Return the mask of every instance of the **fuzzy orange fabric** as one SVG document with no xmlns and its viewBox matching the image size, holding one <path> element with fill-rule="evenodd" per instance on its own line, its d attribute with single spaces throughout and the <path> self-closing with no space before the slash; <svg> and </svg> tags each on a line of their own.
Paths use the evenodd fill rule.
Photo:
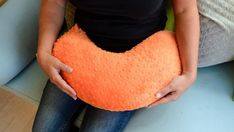
<svg viewBox="0 0 234 132">
<path fill-rule="evenodd" d="M 61 72 L 62 77 L 74 88 L 77 94 L 78 98 L 91 105 L 99 108 L 114 111 L 121 111 L 137 109 L 144 107 L 156 100 L 155 93 L 166 86 L 172 79 L 181 73 L 181 67 L 180 60 L 174 33 L 167 31 L 162 31 L 155 33 L 131 49 L 124 52 L 119 53 L 107 51 L 100 48 L 95 45 L 78 25 L 75 25 L 55 42 L 52 53 L 56 57 L 64 63 L 72 67 L 74 72 L 70 73 Z"/>
</svg>

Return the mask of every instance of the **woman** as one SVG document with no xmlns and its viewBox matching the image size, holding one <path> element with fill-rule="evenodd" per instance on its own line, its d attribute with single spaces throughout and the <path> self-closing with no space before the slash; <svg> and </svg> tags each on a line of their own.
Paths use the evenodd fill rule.
<svg viewBox="0 0 234 132">
<path fill-rule="evenodd" d="M 104 49 L 115 52 L 122 52 L 130 49 L 138 43 L 149 36 L 153 33 L 164 29 L 166 20 L 166 10 L 165 12 L 166 1 L 164 0 L 134 1 L 136 0 L 119 1 L 115 0 L 74 0 L 73 2 L 77 6 L 76 17 L 76 21 L 84 30 L 90 38 L 98 46 Z M 69 131 L 70 127 L 76 116 L 86 104 L 77 98 L 75 92 L 62 78 L 58 73 L 62 70 L 66 72 L 72 72 L 71 68 L 52 56 L 51 51 L 53 44 L 56 39 L 63 22 L 64 16 L 64 10 L 67 0 L 42 0 L 40 13 L 39 32 L 39 41 L 37 58 L 40 65 L 48 76 L 49 80 L 46 85 L 33 126 L 33 131 L 36 132 Z M 181 57 L 183 71 L 181 75 L 173 80 L 168 86 L 156 95 L 160 100 L 151 104 L 150 107 L 175 100 L 193 83 L 196 77 L 197 71 L 198 46 L 199 38 L 199 16 L 198 14 L 196 0 L 172 0 L 176 21 L 176 38 L 179 46 L 179 50 Z M 80 129 L 81 132 L 93 131 L 102 132 L 118 132 L 123 131 L 126 125 L 135 112 L 137 110 L 121 112 L 112 112 L 98 109 L 88 105 L 86 113 Z"/>
</svg>

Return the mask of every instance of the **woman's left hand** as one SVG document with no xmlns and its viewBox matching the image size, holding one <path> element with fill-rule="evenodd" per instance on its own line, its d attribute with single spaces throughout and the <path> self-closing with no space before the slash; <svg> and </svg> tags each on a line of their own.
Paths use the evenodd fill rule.
<svg viewBox="0 0 234 132">
<path fill-rule="evenodd" d="M 157 101 L 156 101 L 149 105 L 148 106 L 147 108 L 152 108 L 150 107 L 156 106 L 158 105 L 167 103 L 172 101 L 176 101 L 185 91 L 188 88 L 192 85 L 196 78 L 196 75 L 191 74 L 187 73 L 185 73 L 181 75 L 172 80 L 168 86 L 162 89 L 158 92 L 156 94 Z"/>
</svg>

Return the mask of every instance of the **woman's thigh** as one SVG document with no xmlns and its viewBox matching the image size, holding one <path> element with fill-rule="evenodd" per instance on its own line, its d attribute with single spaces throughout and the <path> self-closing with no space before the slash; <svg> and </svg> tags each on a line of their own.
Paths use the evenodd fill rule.
<svg viewBox="0 0 234 132">
<path fill-rule="evenodd" d="M 198 66 L 200 67 L 204 67 L 218 64 L 230 61 L 234 59 L 234 35 L 229 34 L 228 31 L 227 31 L 218 24 L 212 20 L 202 15 L 200 15 L 200 22 L 201 30 L 199 50 L 199 57 Z"/>
<path fill-rule="evenodd" d="M 37 111 L 33 126 L 33 132 L 64 132 L 69 130 L 71 124 L 74 120 L 79 112 L 84 108 L 85 104 L 85 103 L 77 99 L 76 101 L 60 90 L 54 84 L 48 80 L 43 92 L 43 93 L 39 106 L 38 111 Z"/>
<path fill-rule="evenodd" d="M 122 132 L 129 121 L 136 111 L 136 110 L 120 112 L 116 112 L 108 111 L 96 108 L 89 105 L 85 114 L 83 121 L 81 125 L 80 132 Z"/>
</svg>

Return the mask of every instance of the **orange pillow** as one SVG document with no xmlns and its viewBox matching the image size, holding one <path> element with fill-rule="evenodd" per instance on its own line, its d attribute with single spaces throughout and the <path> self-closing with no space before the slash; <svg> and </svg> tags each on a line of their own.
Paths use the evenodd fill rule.
<svg viewBox="0 0 234 132">
<path fill-rule="evenodd" d="M 77 94 L 78 98 L 91 105 L 103 109 L 113 111 L 119 111 L 132 110 L 144 107 L 156 100 L 155 93 L 166 86 L 172 79 L 181 73 L 181 65 L 174 33 L 167 31 L 162 31 L 155 33 L 131 49 L 120 53 L 107 51 L 100 48 L 95 45 L 78 25 L 75 25 L 55 42 L 52 53 L 56 57 L 64 63 L 72 67 L 74 72 L 70 73 L 61 72 L 62 77 L 74 88 Z"/>
</svg>

